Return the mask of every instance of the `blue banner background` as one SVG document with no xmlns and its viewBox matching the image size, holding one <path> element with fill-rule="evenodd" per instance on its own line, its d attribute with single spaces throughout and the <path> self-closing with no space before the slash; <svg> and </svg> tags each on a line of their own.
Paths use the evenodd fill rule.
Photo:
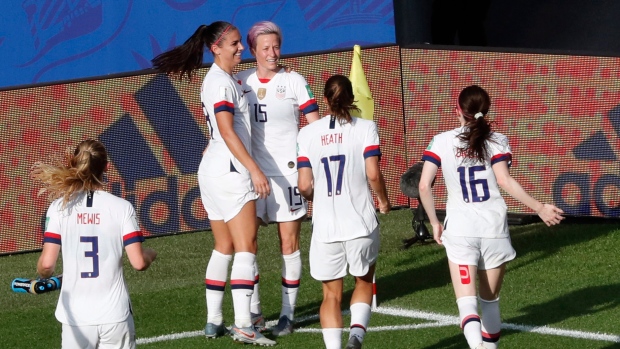
<svg viewBox="0 0 620 349">
<path fill-rule="evenodd" d="M 64 80 L 97 77 L 113 74 L 137 71 L 151 67 L 150 58 L 185 41 L 199 25 L 221 20 L 231 22 L 241 30 L 243 37 L 256 21 L 271 20 L 278 24 L 283 32 L 282 54 L 294 54 L 349 47 L 358 44 L 362 46 L 395 43 L 393 0 L 387 0 L 199 0 L 152 0 L 148 1 L 120 0 L 111 1 L 93 0 L 10 0 L 1 13 L 0 40 L 0 59 L 2 66 L 0 73 L 0 89 L 38 83 L 47 83 Z M 248 59 L 252 56 L 246 47 L 243 58 Z M 205 54 L 205 63 L 211 62 L 211 55 Z"/>
</svg>

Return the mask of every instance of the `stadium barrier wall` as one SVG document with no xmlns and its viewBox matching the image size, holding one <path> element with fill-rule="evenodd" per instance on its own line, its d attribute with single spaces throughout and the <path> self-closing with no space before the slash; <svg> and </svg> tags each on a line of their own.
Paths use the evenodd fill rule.
<svg viewBox="0 0 620 349">
<path fill-rule="evenodd" d="M 475 83 L 488 90 L 493 100 L 490 116 L 500 130 L 510 138 L 514 157 L 511 171 L 526 189 L 542 200 L 555 203 L 572 216 L 620 217 L 620 161 L 620 58 L 405 48 L 387 46 L 364 49 L 362 53 L 363 64 L 375 101 L 375 119 L 379 127 L 383 157 L 382 162 L 391 201 L 396 206 L 417 205 L 399 191 L 399 176 L 418 159 L 434 134 L 457 126 L 454 108 L 457 95 L 464 86 Z M 3 192 L 0 208 L 0 255 L 40 249 L 48 200 L 37 195 L 38 187 L 28 177 L 28 170 L 35 161 L 45 160 L 86 138 L 100 139 L 109 149 L 112 167 L 108 175 L 108 190 L 131 201 L 136 207 L 141 225 L 147 236 L 204 230 L 209 228 L 208 218 L 201 204 L 195 173 L 207 141 L 208 131 L 199 100 L 200 84 L 207 70 L 205 66 L 193 82 L 181 82 L 154 73 L 59 84 L 0 92 L 1 129 L 0 142 L 0 188 Z M 306 77 L 319 103 L 321 114 L 326 110 L 321 97 L 324 81 L 333 74 L 349 75 L 352 50 L 286 58 L 284 63 Z M 510 213 L 528 213 L 528 209 L 506 196 Z M 445 188 L 440 179 L 436 186 L 439 208 L 445 207 Z M 238 68 L 245 69 L 254 64 L 246 61 Z"/>
</svg>

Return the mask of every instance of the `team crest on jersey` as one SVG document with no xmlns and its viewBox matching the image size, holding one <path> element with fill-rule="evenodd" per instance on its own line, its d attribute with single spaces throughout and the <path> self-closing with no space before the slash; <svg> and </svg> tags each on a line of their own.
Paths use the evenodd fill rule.
<svg viewBox="0 0 620 349">
<path fill-rule="evenodd" d="M 280 99 L 284 99 L 286 95 L 286 86 L 277 86 L 276 89 L 276 95 L 275 93 L 276 98 Z"/>
<path fill-rule="evenodd" d="M 266 88 L 259 88 L 257 92 L 257 95 L 258 99 L 262 100 L 266 95 Z"/>
<path fill-rule="evenodd" d="M 309 96 L 311 99 L 315 97 L 314 96 L 312 91 L 309 85 L 307 85 L 305 86 Z"/>
</svg>

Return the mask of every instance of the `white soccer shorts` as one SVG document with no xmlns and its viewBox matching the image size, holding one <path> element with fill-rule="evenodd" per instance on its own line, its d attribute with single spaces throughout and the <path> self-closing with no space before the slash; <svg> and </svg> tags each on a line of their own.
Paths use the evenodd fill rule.
<svg viewBox="0 0 620 349">
<path fill-rule="evenodd" d="M 446 251 L 448 259 L 454 263 L 460 265 L 476 265 L 479 270 L 487 270 L 496 268 L 512 260 L 516 257 L 516 253 L 511 244 L 510 238 L 492 238 L 466 237 L 442 235 L 442 241 Z"/>
<path fill-rule="evenodd" d="M 370 267 L 375 263 L 378 256 L 380 244 L 379 233 L 379 226 L 370 235 L 347 241 L 327 243 L 318 241 L 312 237 L 309 255 L 310 268 L 311 276 L 315 279 L 321 281 L 328 281 L 342 278 L 347 275 L 347 264 L 349 267 L 349 274 L 359 277 L 365 276 L 368 272 Z"/>
<path fill-rule="evenodd" d="M 255 192 L 249 175 L 243 175 L 236 172 L 231 172 L 219 177 L 210 177 L 202 175 L 198 175 L 198 179 L 201 195 L 201 200 L 210 220 L 221 220 L 228 222 L 238 214 L 246 203 L 252 200 L 256 200 L 259 196 Z"/>
<path fill-rule="evenodd" d="M 275 176 L 269 177 L 271 191 L 269 196 L 264 199 L 258 199 L 256 204 L 257 212 L 257 217 L 262 219 L 264 223 L 277 222 L 284 222 L 295 221 L 305 216 L 307 212 L 307 203 L 300 194 L 297 185 L 298 174 L 295 173 L 287 176 Z"/>
<path fill-rule="evenodd" d="M 99 349 L 136 349 L 136 340 L 134 322 L 133 317 L 130 315 L 124 322 L 101 325 L 83 326 L 73 326 L 66 324 L 62 324 L 62 349 L 74 348 Z"/>
</svg>

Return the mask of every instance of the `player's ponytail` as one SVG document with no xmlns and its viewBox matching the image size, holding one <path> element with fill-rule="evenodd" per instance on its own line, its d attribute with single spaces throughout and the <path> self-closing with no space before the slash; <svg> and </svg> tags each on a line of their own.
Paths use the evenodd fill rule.
<svg viewBox="0 0 620 349">
<path fill-rule="evenodd" d="M 163 73 L 177 77 L 182 80 L 185 76 L 190 81 L 194 75 L 194 71 L 203 65 L 204 48 L 206 47 L 210 49 L 212 45 L 220 45 L 224 35 L 236 28 L 232 24 L 222 21 L 217 21 L 207 25 L 200 25 L 192 35 L 181 45 L 158 55 L 152 59 L 153 67 Z"/>
<path fill-rule="evenodd" d="M 466 157 L 476 159 L 480 162 L 484 162 L 488 152 L 488 146 L 486 141 L 489 140 L 492 133 L 492 123 L 488 120 L 487 116 L 491 103 L 488 93 L 482 88 L 476 85 L 472 85 L 463 89 L 459 95 L 457 102 L 457 107 L 462 113 L 465 123 L 466 129 L 459 135 L 459 139 L 465 143 L 464 147 L 460 149 Z"/>
<path fill-rule="evenodd" d="M 359 110 L 355 104 L 354 96 L 351 82 L 346 76 L 340 75 L 334 75 L 327 80 L 324 90 L 324 96 L 326 97 L 331 116 L 336 117 L 341 124 L 347 123 L 352 120 L 351 112 L 354 110 Z"/>
<path fill-rule="evenodd" d="M 79 143 L 74 150 L 68 149 L 63 159 L 58 158 L 52 159 L 51 163 L 37 162 L 32 166 L 31 173 L 31 178 L 41 183 L 43 187 L 39 191 L 39 195 L 47 193 L 50 200 L 59 198 L 63 198 L 63 207 L 80 193 L 84 191 L 94 191 L 100 189 L 104 186 L 103 177 L 108 165 L 108 155 L 104 146 L 101 142 L 94 140 L 86 140 Z"/>
</svg>

